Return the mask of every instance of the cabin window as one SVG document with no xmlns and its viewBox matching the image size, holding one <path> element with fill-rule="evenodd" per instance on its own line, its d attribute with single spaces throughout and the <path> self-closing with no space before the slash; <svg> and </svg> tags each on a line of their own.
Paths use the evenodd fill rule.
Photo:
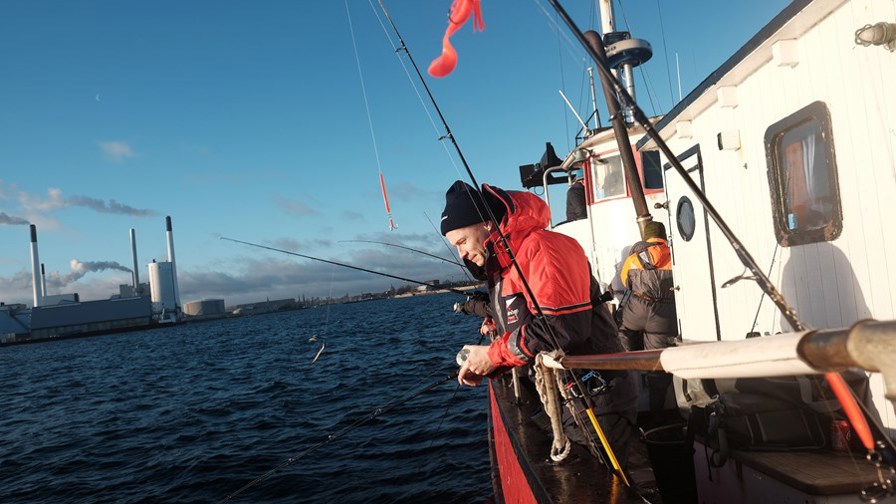
<svg viewBox="0 0 896 504">
<path fill-rule="evenodd" d="M 842 230 L 842 213 L 829 110 L 823 102 L 815 102 L 769 127 L 765 135 L 765 143 L 773 208 L 774 228 L 778 242 L 784 247 L 817 242 L 831 241 L 837 238 Z"/>
<path fill-rule="evenodd" d="M 677 227 L 682 238 L 686 241 L 690 241 L 694 236 L 696 228 L 696 221 L 693 204 L 687 196 L 682 196 L 679 200 L 675 211 Z"/>
<path fill-rule="evenodd" d="M 593 199 L 596 201 L 615 197 L 626 196 L 626 188 L 622 162 L 620 156 L 614 156 L 605 158 L 592 158 L 591 163 L 593 178 Z"/>
<path fill-rule="evenodd" d="M 660 159 L 660 155 L 658 151 L 646 151 L 641 153 L 641 164 L 643 176 L 643 187 L 648 190 L 653 189 L 663 189 L 663 171 Z"/>
</svg>

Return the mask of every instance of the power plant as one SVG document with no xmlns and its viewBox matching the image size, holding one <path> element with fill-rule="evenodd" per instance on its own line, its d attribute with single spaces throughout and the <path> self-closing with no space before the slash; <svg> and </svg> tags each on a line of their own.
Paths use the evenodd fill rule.
<svg viewBox="0 0 896 504">
<path fill-rule="evenodd" d="M 130 228 L 130 236 L 133 266 L 130 285 L 119 285 L 119 294 L 109 299 L 92 301 L 81 301 L 78 293 L 47 295 L 45 267 L 40 261 L 36 225 L 30 224 L 30 247 L 32 267 L 33 306 L 30 310 L 23 304 L 6 305 L 0 302 L 0 343 L 13 343 L 139 329 L 177 322 L 182 314 L 177 278 L 171 217 L 166 218 L 167 261 L 153 261 L 148 264 L 149 285 L 139 283 L 138 263 L 135 230 Z"/>
</svg>

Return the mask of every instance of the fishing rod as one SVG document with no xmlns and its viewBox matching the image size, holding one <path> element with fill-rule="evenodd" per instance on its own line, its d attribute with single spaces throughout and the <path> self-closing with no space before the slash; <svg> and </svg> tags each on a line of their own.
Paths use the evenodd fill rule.
<svg viewBox="0 0 896 504">
<path fill-rule="evenodd" d="M 343 267 L 391 278 L 417 284 L 431 287 L 435 289 L 440 289 L 467 296 L 467 292 L 461 290 L 421 281 L 381 272 L 364 268 L 315 257 L 285 250 L 240 240 L 224 237 L 220 239 L 283 253 L 307 259 L 321 262 Z"/>
<path fill-rule="evenodd" d="M 731 245 L 741 262 L 753 273 L 759 286 L 772 300 L 795 331 L 805 331 L 806 327 L 799 319 L 794 309 L 788 305 L 781 294 L 727 224 L 703 192 L 690 177 L 682 164 L 664 141 L 647 116 L 610 70 L 609 65 L 600 35 L 592 31 L 583 33 L 560 4 L 558 0 L 548 0 L 587 52 L 596 63 L 601 78 L 605 85 L 610 87 L 621 108 L 630 110 L 634 119 L 644 129 L 647 136 L 656 142 L 657 146 L 713 220 Z M 631 146 L 620 146 L 620 151 L 631 150 Z"/>
<path fill-rule="evenodd" d="M 458 266 L 463 267 L 463 264 L 446 258 L 409 247 L 390 243 L 370 240 L 340 240 L 340 242 L 348 242 L 367 243 L 384 245 L 412 251 L 418 253 Z"/>
<path fill-rule="evenodd" d="M 400 46 L 396 51 L 403 51 L 408 58 L 427 94 L 431 103 L 438 115 L 446 133 L 440 140 L 446 138 L 450 140 L 474 187 L 479 188 L 480 186 L 473 173 L 448 124 L 407 46 L 386 8 L 382 0 L 378 0 L 380 7 L 398 39 Z M 536 297 L 510 246 L 509 242 L 505 234 L 500 228 L 500 224 L 486 200 L 483 192 L 477 189 L 476 194 L 486 211 L 488 219 L 493 225 L 510 260 L 520 278 L 520 282 L 531 300 L 537 316 L 544 322 L 546 330 L 554 345 L 555 349 L 560 350 L 560 346 L 552 327 L 547 322 L 546 318 Z"/>
<path fill-rule="evenodd" d="M 438 105 L 400 33 L 388 12 L 382 0 L 378 0 L 380 7 L 392 28 L 400 44 L 396 51 L 403 51 L 413 67 L 445 129 L 446 133 L 442 138 L 446 138 L 450 140 L 472 183 L 478 197 L 487 214 L 489 220 L 493 225 L 503 248 L 507 254 L 511 264 L 519 276 L 520 283 L 532 304 L 536 317 L 544 323 L 545 331 L 557 352 L 563 352 L 553 328 L 547 319 L 511 247 L 507 237 L 500 227 L 500 223 L 487 202 L 483 191 L 479 190 L 480 186 Z M 593 403 L 583 384 L 576 375 L 572 373 L 576 386 L 586 400 L 588 417 L 597 433 L 610 460 L 614 471 L 622 480 L 627 487 L 632 487 L 630 479 L 619 464 L 612 449 L 601 428 L 593 411 Z"/>
<path fill-rule="evenodd" d="M 382 406 L 377 407 L 369 413 L 343 428 L 326 436 L 323 440 L 310 446 L 304 450 L 294 455 L 261 476 L 253 480 L 228 496 L 218 503 L 228 502 L 254 486 L 268 479 L 274 474 L 298 461 L 312 451 L 333 441 L 355 428 L 376 418 L 386 412 L 411 400 L 416 398 L 446 382 L 455 379 L 458 373 L 455 371 L 450 374 L 408 396 L 397 398 Z M 423 380 L 431 378 L 432 373 Z"/>
</svg>

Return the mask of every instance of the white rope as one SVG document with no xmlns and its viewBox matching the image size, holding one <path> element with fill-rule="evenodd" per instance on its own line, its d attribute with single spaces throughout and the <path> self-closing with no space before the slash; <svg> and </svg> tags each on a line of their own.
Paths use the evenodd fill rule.
<svg viewBox="0 0 896 504">
<path fill-rule="evenodd" d="M 563 460 L 570 454 L 571 444 L 563 429 L 561 411 L 558 398 L 558 383 L 555 371 L 543 364 L 541 353 L 536 358 L 534 367 L 536 387 L 545 411 L 550 418 L 553 436 L 550 457 L 553 462 L 559 462 Z"/>
</svg>

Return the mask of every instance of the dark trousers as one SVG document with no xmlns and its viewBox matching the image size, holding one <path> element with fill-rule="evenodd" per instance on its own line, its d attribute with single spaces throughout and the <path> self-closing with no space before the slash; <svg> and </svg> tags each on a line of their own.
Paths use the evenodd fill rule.
<svg viewBox="0 0 896 504">
<path fill-rule="evenodd" d="M 592 396 L 595 416 L 620 465 L 625 467 L 631 442 L 636 439 L 635 428 L 637 413 L 637 391 L 634 372 L 608 372 L 606 377 L 609 387 L 605 393 Z M 579 398 L 574 400 L 572 405 L 576 410 L 575 418 L 567 407 L 563 407 L 563 418 L 564 430 L 571 440 L 590 449 L 588 436 L 600 447 L 600 441 L 584 408 L 584 401 Z M 588 432 L 587 436 L 583 431 L 583 427 Z"/>
<path fill-rule="evenodd" d="M 626 351 L 649 350 L 660 349 L 675 345 L 677 338 L 677 320 L 674 303 L 648 301 L 632 296 L 622 309 L 619 334 L 621 342 Z M 648 390 L 650 411 L 655 420 L 658 420 L 664 408 L 667 391 L 672 381 L 672 376 L 664 372 L 649 372 L 646 377 Z"/>
</svg>

